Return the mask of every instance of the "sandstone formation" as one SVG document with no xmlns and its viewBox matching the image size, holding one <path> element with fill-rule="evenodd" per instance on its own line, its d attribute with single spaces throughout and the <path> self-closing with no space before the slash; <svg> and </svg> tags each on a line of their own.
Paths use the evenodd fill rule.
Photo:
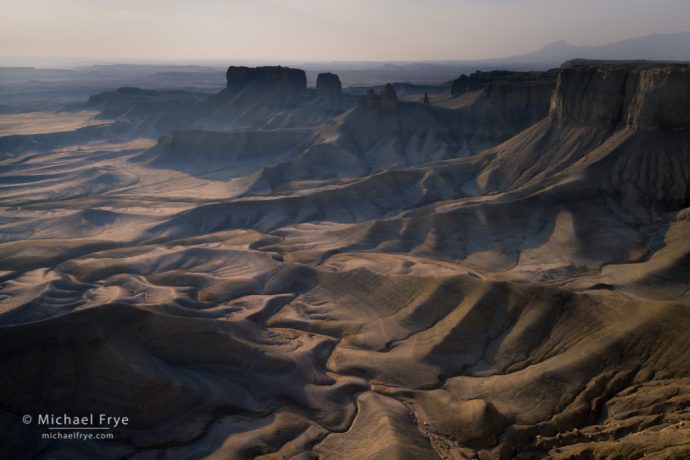
<svg viewBox="0 0 690 460">
<path fill-rule="evenodd" d="M 475 72 L 469 76 L 463 75 L 455 80 L 451 88 L 451 95 L 460 98 L 468 98 L 475 97 L 478 92 L 484 98 L 490 100 L 495 105 L 503 107 L 506 111 L 511 111 L 517 117 L 526 117 L 533 122 L 546 116 L 557 75 L 555 71 L 541 72 L 527 72 L 494 71 L 490 72 Z"/>
<path fill-rule="evenodd" d="M 392 112 L 396 110 L 398 105 L 398 100 L 396 92 L 393 86 L 390 83 L 385 85 L 381 95 L 381 106 L 384 111 Z"/>
<path fill-rule="evenodd" d="M 644 200 L 647 204 L 683 206 L 688 196 L 687 185 L 690 180 L 687 169 L 683 165 L 689 155 L 684 135 L 690 128 L 690 119 L 684 107 L 690 96 L 689 85 L 690 71 L 687 65 L 620 63 L 591 63 L 576 61 L 563 65 L 552 100 L 549 117 L 530 131 L 531 137 L 519 136 L 511 140 L 513 157 L 502 162 L 496 162 L 483 173 L 481 183 L 502 188 L 542 180 L 554 173 L 563 173 L 566 168 L 590 164 L 588 171 L 602 167 L 613 180 L 602 185 L 604 189 L 635 201 Z M 606 140 L 608 149 L 617 148 L 603 165 L 602 152 L 593 151 Z M 526 165 L 535 165 L 531 172 L 526 172 Z"/>
<path fill-rule="evenodd" d="M 0 408 L 1 458 L 295 458 L 390 459 L 675 458 L 690 458 L 690 334 L 690 181 L 689 64 L 575 62 L 565 64 L 556 77 L 496 73 L 468 76 L 454 96 L 445 88 L 396 91 L 392 84 L 357 99 L 346 89 L 338 105 L 274 77 L 234 77 L 233 89 L 175 109 L 173 96 L 128 89 L 96 97 L 93 102 L 117 115 L 77 131 L 11 138 L 16 150 L 0 168 Z M 114 440 L 56 441 L 42 438 L 48 428 L 23 423 L 22 416 L 43 411 L 81 415 L 91 412 L 130 417 L 132 425 L 114 431 Z M 181 126 L 155 140 L 138 134 L 137 127 L 167 117 Z M 426 90 L 433 94 L 434 105 L 420 103 Z"/>
<path fill-rule="evenodd" d="M 342 86 L 338 75 L 331 73 L 319 73 L 317 77 L 316 86 L 316 90 L 318 95 L 325 98 L 342 98 Z"/>
<path fill-rule="evenodd" d="M 619 63 L 603 64 L 595 64 L 584 61 L 573 61 L 564 65 L 559 77 L 556 95 L 552 102 L 551 113 L 562 123 L 603 123 L 637 129 L 650 130 L 659 128 L 682 130 L 690 128 L 690 92 L 685 90 L 690 84 L 690 69 L 684 64 Z"/>
<path fill-rule="evenodd" d="M 555 69 L 544 72 L 526 72 L 504 71 L 499 70 L 486 72 L 478 71 L 469 75 L 462 75 L 454 81 L 451 87 L 451 95 L 456 96 L 482 89 L 489 91 L 506 91 L 511 88 L 516 90 L 524 86 L 532 87 L 539 83 L 540 90 L 546 90 L 546 92 L 553 88 L 558 73 Z"/>
<path fill-rule="evenodd" d="M 368 89 L 366 95 L 359 98 L 358 103 L 361 106 L 382 111 L 383 112 L 395 112 L 398 107 L 398 98 L 395 89 L 392 84 L 388 83 L 383 88 L 380 95 L 376 95 L 373 89 Z"/>
<path fill-rule="evenodd" d="M 278 66 L 254 67 L 256 68 L 230 66 L 227 70 L 226 74 L 227 84 L 227 90 L 235 91 L 249 87 L 258 89 L 265 88 L 276 88 L 288 91 L 302 91 L 306 89 L 306 75 L 304 70 Z"/>
<path fill-rule="evenodd" d="M 373 89 L 369 88 L 366 93 L 366 95 L 362 96 L 358 99 L 358 104 L 363 107 L 371 109 L 377 108 L 380 104 L 379 96 L 376 95 Z"/>
</svg>

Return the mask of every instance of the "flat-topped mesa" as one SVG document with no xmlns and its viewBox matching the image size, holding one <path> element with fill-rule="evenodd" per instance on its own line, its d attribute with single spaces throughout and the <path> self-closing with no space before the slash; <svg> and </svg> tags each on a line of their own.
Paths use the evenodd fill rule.
<svg viewBox="0 0 690 460">
<path fill-rule="evenodd" d="M 483 98 L 510 112 L 519 113 L 521 117 L 525 117 L 536 120 L 548 116 L 551 97 L 556 84 L 558 69 L 546 71 L 521 72 L 505 71 L 475 72 L 468 76 L 464 74 L 455 80 L 451 88 L 452 96 L 459 97 L 468 93 L 483 92 Z"/>
<path fill-rule="evenodd" d="M 232 91 L 246 88 L 269 89 L 277 89 L 291 91 L 301 91 L 306 90 L 307 84 L 306 74 L 303 70 L 279 66 L 253 67 L 240 67 L 230 66 L 226 73 L 227 84 L 226 89 Z"/>
<path fill-rule="evenodd" d="M 319 73 L 316 82 L 316 91 L 319 96 L 325 98 L 338 99 L 342 97 L 342 84 L 337 74 L 327 72 L 325 73 Z"/>
<path fill-rule="evenodd" d="M 690 129 L 690 64 L 642 62 L 604 62 L 576 60 L 564 64 L 560 72 L 556 89 L 551 102 L 550 116 L 560 124 L 606 124 L 611 126 L 645 130 L 662 129 L 683 130 Z"/>
<path fill-rule="evenodd" d="M 451 87 L 451 96 L 460 96 L 467 93 L 483 89 L 491 91 L 503 88 L 507 88 L 532 87 L 547 92 L 551 91 L 555 84 L 558 71 L 555 69 L 547 71 L 539 71 L 521 72 L 498 70 L 485 72 L 479 71 L 473 73 L 469 75 L 462 75 L 454 81 Z"/>
</svg>

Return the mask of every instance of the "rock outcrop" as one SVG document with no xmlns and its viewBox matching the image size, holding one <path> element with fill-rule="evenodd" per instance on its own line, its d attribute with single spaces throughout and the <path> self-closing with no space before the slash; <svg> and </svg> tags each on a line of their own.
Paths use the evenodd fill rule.
<svg viewBox="0 0 690 460">
<path fill-rule="evenodd" d="M 607 124 L 645 130 L 661 129 L 690 129 L 690 67 L 686 64 L 664 64 L 645 62 L 608 63 L 604 62 L 576 60 L 564 64 L 559 76 L 556 90 L 551 105 L 551 114 L 559 123 L 596 124 Z"/>
<path fill-rule="evenodd" d="M 256 68 L 230 66 L 226 73 L 227 83 L 226 90 L 237 90 L 249 87 L 260 88 L 274 88 L 284 90 L 301 91 L 306 89 L 306 75 L 303 70 L 279 66 L 255 67 Z"/>
<path fill-rule="evenodd" d="M 393 112 L 397 110 L 399 104 L 396 91 L 392 84 L 388 83 L 383 89 L 380 95 L 376 95 L 373 89 L 368 89 L 366 95 L 359 98 L 358 103 L 360 106 L 379 110 L 386 112 Z"/>
<path fill-rule="evenodd" d="M 576 180 L 593 190 L 615 199 L 621 208 L 642 222 L 654 221 L 669 212 L 686 208 L 690 203 L 690 146 L 690 65 L 646 62 L 602 62 L 578 60 L 564 64 L 552 99 L 550 116 L 500 146 L 500 150 L 510 154 L 498 156 L 480 175 L 478 183 L 484 190 L 501 191 L 563 181 L 573 188 Z M 585 193 L 580 191 L 580 199 L 585 200 Z"/>
<path fill-rule="evenodd" d="M 364 96 L 360 96 L 358 103 L 360 106 L 372 109 L 377 108 L 380 104 L 380 98 L 375 93 L 373 89 L 369 88 Z"/>
<path fill-rule="evenodd" d="M 520 72 L 504 71 L 476 72 L 468 76 L 464 75 L 455 80 L 451 88 L 451 95 L 456 99 L 466 98 L 471 105 L 480 100 L 509 119 L 517 121 L 523 120 L 528 123 L 520 127 L 523 129 L 548 115 L 551 99 L 556 83 L 558 71 L 554 69 L 546 72 Z"/>
<path fill-rule="evenodd" d="M 381 98 L 382 102 L 382 110 L 391 112 L 396 110 L 398 105 L 398 100 L 396 92 L 392 84 L 388 83 L 385 86 L 382 92 Z"/>
<path fill-rule="evenodd" d="M 328 73 L 319 73 L 317 77 L 316 88 L 317 93 L 320 97 L 337 99 L 342 97 L 342 85 L 338 75 L 326 72 Z"/>
<path fill-rule="evenodd" d="M 483 89 L 490 92 L 501 91 L 505 88 L 512 87 L 514 88 L 522 86 L 527 87 L 536 87 L 550 93 L 554 86 L 558 72 L 557 68 L 543 72 L 536 71 L 530 72 L 519 72 L 498 70 L 486 72 L 478 71 L 469 75 L 462 75 L 454 81 L 451 87 L 451 94 L 454 96 L 460 96 L 466 93 Z"/>
<path fill-rule="evenodd" d="M 446 87 L 387 86 L 368 91 L 357 108 L 347 93 L 338 101 L 320 98 L 314 90 L 294 91 L 279 78 L 231 78 L 233 88 L 214 95 L 178 95 L 127 88 L 92 98 L 92 102 L 118 116 L 114 124 L 23 138 L 26 149 L 0 167 L 0 298 L 0 458 L 326 458 L 330 459 L 533 458 L 690 458 L 690 331 L 690 131 L 687 127 L 688 65 L 579 63 L 564 66 L 551 104 L 531 109 L 521 104 L 532 83 L 499 84 L 500 75 L 475 89 L 451 98 Z M 125 416 L 131 423 L 110 430 L 115 440 L 70 442 L 52 437 L 36 414 Z M 138 126 L 163 124 L 167 118 L 187 121 L 152 148 Z M 19 126 L 57 124 L 56 118 L 21 114 Z M 435 104 L 420 104 L 427 89 Z M 494 146 L 477 154 L 481 143 Z"/>
</svg>

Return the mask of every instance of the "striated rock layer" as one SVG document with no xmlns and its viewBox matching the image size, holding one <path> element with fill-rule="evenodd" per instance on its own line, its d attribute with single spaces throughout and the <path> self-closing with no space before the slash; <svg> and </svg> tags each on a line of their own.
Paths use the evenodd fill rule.
<svg viewBox="0 0 690 460">
<path fill-rule="evenodd" d="M 690 90 L 690 68 L 683 64 L 617 63 L 592 64 L 585 61 L 571 61 L 563 66 L 559 76 L 556 92 L 551 105 L 551 115 L 562 123 L 605 123 L 615 126 L 623 126 L 634 129 L 652 130 L 657 128 L 679 130 L 690 129 Z"/>
<path fill-rule="evenodd" d="M 556 82 L 557 72 L 553 70 L 547 72 L 518 72 L 504 71 L 476 72 L 468 76 L 463 75 L 454 81 L 451 87 L 451 95 L 457 97 L 473 93 L 480 92 L 488 99 L 510 111 L 521 111 L 533 120 L 545 116 L 548 110 L 548 105 Z"/>
<path fill-rule="evenodd" d="M 25 139 L 25 150 L 3 161 L 0 176 L 0 416 L 0 458 L 146 458 L 377 459 L 689 458 L 690 452 L 690 210 L 690 129 L 683 107 L 690 91 L 685 64 L 599 63 L 577 61 L 561 68 L 550 100 L 525 108 L 526 85 L 499 73 L 445 100 L 435 92 L 432 103 L 409 102 L 392 85 L 337 113 L 314 92 L 279 99 L 294 90 L 228 91 L 205 102 L 214 108 L 193 120 L 203 127 L 167 133 L 158 140 L 60 136 L 56 147 L 48 137 Z M 113 430 L 114 440 L 62 441 L 41 438 L 47 428 L 22 422 L 23 415 L 42 413 L 127 415 L 132 424 Z M 143 108 L 150 99 L 166 106 L 173 95 L 126 90 L 96 100 L 111 108 L 123 99 Z M 477 154 L 466 146 L 480 138 L 492 144 Z M 225 130 L 207 131 L 210 122 L 225 121 Z"/>
</svg>

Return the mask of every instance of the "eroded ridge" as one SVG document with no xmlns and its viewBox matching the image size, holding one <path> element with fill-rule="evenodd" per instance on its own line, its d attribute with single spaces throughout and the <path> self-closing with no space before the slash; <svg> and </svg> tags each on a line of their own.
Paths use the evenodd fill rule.
<svg viewBox="0 0 690 460">
<path fill-rule="evenodd" d="M 358 97 L 328 73 L 316 91 L 306 87 L 303 71 L 278 67 L 229 69 L 228 87 L 216 96 L 124 89 L 91 98 L 101 115 L 75 131 L 22 133 L 0 139 L 0 284 L 0 424 L 5 435 L 0 454 L 9 458 L 383 458 L 684 458 L 690 455 L 690 335 L 690 135 L 688 66 L 650 63 L 599 63 L 576 61 L 545 74 L 487 73 L 459 79 L 446 96 L 422 97 L 429 89 L 391 85 Z M 65 412 L 76 415 L 94 412 L 131 419 L 110 441 L 60 442 L 41 440 L 42 427 L 21 422 L 24 414 Z M 542 114 L 525 127 L 521 121 Z"/>
</svg>

